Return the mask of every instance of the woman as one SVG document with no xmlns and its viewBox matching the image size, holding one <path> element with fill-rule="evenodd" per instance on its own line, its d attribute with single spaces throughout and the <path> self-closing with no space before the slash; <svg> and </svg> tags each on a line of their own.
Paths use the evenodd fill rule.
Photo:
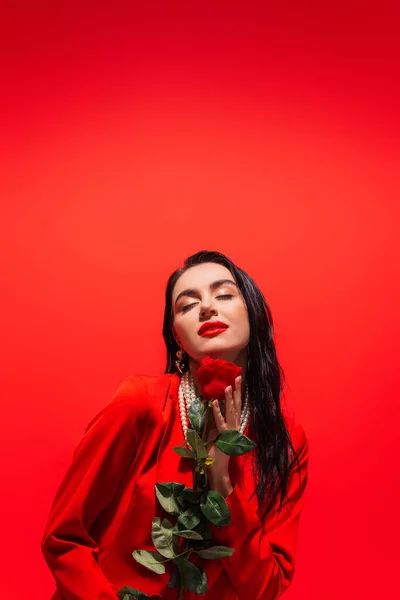
<svg viewBox="0 0 400 600">
<path fill-rule="evenodd" d="M 155 497 L 155 483 L 174 481 L 193 487 L 192 462 L 177 455 L 172 448 L 183 444 L 187 425 L 187 403 L 201 393 L 196 373 L 203 357 L 224 359 L 243 368 L 233 387 L 225 388 L 225 404 L 213 403 L 216 433 L 226 429 L 238 429 L 255 442 L 256 448 L 246 455 L 229 457 L 213 446 L 215 462 L 209 467 L 210 487 L 224 496 L 230 511 L 231 523 L 223 527 L 212 526 L 214 544 L 235 548 L 233 555 L 214 561 L 197 560 L 207 574 L 208 588 L 205 597 L 209 600 L 272 600 L 279 597 L 293 579 L 299 518 L 304 502 L 308 468 L 308 443 L 303 427 L 282 411 L 280 404 L 283 376 L 275 351 L 271 313 L 261 292 L 251 278 L 222 253 L 201 250 L 187 259 L 182 267 L 171 275 L 167 285 L 163 333 L 167 351 L 166 374 L 153 377 L 129 376 L 122 383 L 112 399 L 89 424 L 54 500 L 42 542 L 42 551 L 56 581 L 57 589 L 51 600 L 116 600 L 119 588 L 130 585 L 154 598 L 176 599 L 176 590 L 167 586 L 170 574 L 155 574 L 134 560 L 131 553 L 136 549 L 154 550 L 151 535 L 152 518 L 167 516 Z M 202 597 L 186 591 L 182 597 L 192 600 Z M 207 439 L 216 439 L 214 430 Z"/>
</svg>

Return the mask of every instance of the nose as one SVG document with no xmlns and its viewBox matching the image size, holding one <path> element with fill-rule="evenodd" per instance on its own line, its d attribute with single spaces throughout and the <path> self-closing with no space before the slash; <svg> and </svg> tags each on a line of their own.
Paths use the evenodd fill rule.
<svg viewBox="0 0 400 600">
<path fill-rule="evenodd" d="M 201 316 L 204 317 L 208 316 L 209 315 L 215 315 L 217 314 L 217 310 L 215 308 L 208 306 L 201 308 Z"/>
<path fill-rule="evenodd" d="M 218 314 L 218 311 L 215 305 L 215 302 L 211 294 L 203 296 L 201 303 L 200 310 L 200 314 L 201 318 L 206 318 L 210 315 L 214 315 Z"/>
</svg>

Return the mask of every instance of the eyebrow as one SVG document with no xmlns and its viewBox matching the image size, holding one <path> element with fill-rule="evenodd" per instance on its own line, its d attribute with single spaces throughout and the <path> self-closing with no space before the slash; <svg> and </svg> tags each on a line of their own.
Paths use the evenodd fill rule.
<svg viewBox="0 0 400 600">
<path fill-rule="evenodd" d="M 221 286 L 225 284 L 232 284 L 238 288 L 237 284 L 233 281 L 229 279 L 221 279 L 211 283 L 209 286 L 211 290 L 214 290 Z M 188 296 L 192 297 L 198 295 L 198 290 L 194 288 L 190 288 L 182 291 L 177 297 L 175 301 L 175 305 L 176 305 L 179 299 L 183 296 Z"/>
</svg>

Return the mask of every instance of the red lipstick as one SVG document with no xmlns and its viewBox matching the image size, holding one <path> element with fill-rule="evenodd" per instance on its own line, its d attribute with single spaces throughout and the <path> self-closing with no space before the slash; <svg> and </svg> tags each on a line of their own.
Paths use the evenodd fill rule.
<svg viewBox="0 0 400 600">
<path fill-rule="evenodd" d="M 198 331 L 198 335 L 205 337 L 209 337 L 220 334 L 228 328 L 228 325 L 220 321 L 208 321 L 201 326 Z"/>
</svg>

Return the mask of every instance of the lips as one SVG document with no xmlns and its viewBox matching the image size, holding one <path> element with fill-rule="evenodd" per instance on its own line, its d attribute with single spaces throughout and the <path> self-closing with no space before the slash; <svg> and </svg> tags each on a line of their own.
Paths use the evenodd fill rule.
<svg viewBox="0 0 400 600">
<path fill-rule="evenodd" d="M 220 321 L 211 321 L 206 323 L 205 323 L 199 328 L 198 333 L 200 336 L 206 333 L 211 334 L 215 331 L 215 333 L 220 332 L 228 328 L 228 325 Z"/>
</svg>

